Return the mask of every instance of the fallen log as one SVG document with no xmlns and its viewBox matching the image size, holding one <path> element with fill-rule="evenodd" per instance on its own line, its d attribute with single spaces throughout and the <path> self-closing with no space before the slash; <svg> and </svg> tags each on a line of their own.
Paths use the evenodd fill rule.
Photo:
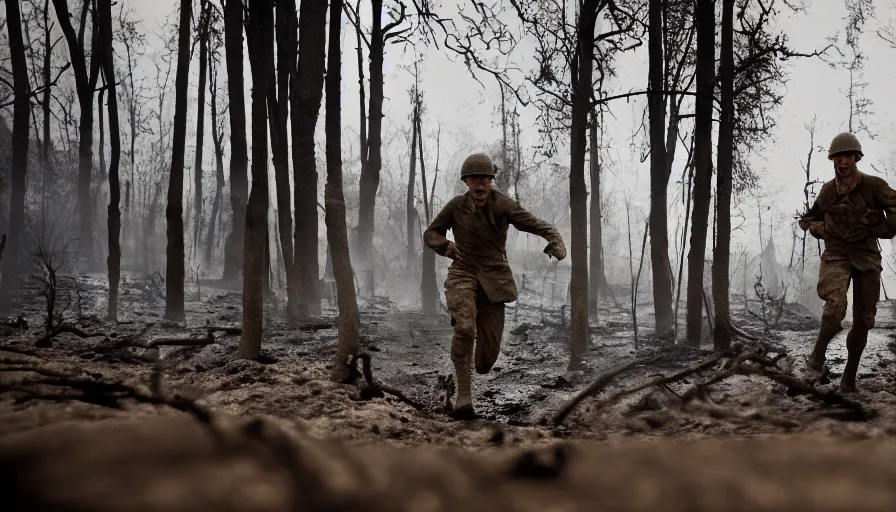
<svg viewBox="0 0 896 512">
<path fill-rule="evenodd" d="M 371 362 L 371 358 L 369 354 L 364 353 L 358 355 L 353 358 L 352 364 L 356 366 L 357 360 L 361 359 L 362 365 L 362 373 L 368 386 L 362 390 L 362 397 L 366 399 L 374 397 L 384 397 L 383 393 L 387 393 L 397 398 L 404 403 L 420 411 L 424 410 L 423 405 L 409 398 L 400 391 L 390 386 L 380 383 L 375 382 L 372 373 Z"/>
</svg>

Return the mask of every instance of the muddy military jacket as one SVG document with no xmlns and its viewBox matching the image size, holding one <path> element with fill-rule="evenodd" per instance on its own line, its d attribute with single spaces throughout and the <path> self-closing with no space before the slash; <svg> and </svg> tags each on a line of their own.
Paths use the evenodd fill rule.
<svg viewBox="0 0 896 512">
<path fill-rule="evenodd" d="M 824 184 L 813 205 L 802 219 L 810 224 L 823 223 L 825 248 L 821 258 L 825 261 L 848 261 L 860 271 L 882 271 L 880 250 L 877 242 L 877 238 L 893 238 L 896 234 L 896 193 L 883 179 L 865 174 L 860 172 L 856 186 L 845 194 L 839 194 L 835 179 Z M 886 213 L 885 219 L 876 222 L 868 217 L 873 210 Z"/>
<path fill-rule="evenodd" d="M 511 224 L 519 230 L 537 235 L 551 242 L 563 243 L 559 233 L 551 224 L 539 219 L 503 193 L 493 190 L 489 199 L 483 207 L 477 207 L 468 194 L 457 196 L 448 202 L 432 222 L 424 234 L 424 243 L 440 255 L 444 255 L 450 243 L 444 235 L 451 228 L 460 258 L 455 259 L 449 268 L 445 287 L 468 287 L 475 289 L 480 285 L 491 302 L 514 302 L 517 298 L 517 287 L 506 257 L 506 243 L 508 228 Z"/>
</svg>

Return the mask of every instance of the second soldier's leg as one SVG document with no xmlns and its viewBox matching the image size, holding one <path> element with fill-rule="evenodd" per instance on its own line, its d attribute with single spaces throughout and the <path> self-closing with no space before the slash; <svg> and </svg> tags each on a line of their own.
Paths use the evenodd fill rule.
<svg viewBox="0 0 896 512">
<path fill-rule="evenodd" d="M 456 371 L 457 397 L 453 415 L 459 419 L 463 419 L 475 417 L 472 401 L 471 382 L 471 367 L 476 331 L 476 290 L 466 287 L 446 286 L 446 305 L 455 323 L 450 353 Z"/>
<path fill-rule="evenodd" d="M 478 374 L 487 374 L 499 356 L 505 319 L 505 303 L 492 303 L 484 293 L 480 292 L 477 296 L 477 315 L 476 320 L 477 332 L 475 350 L 475 367 Z"/>
<path fill-rule="evenodd" d="M 825 360 L 825 353 L 829 343 L 842 329 L 842 321 L 846 315 L 847 301 L 847 293 L 853 266 L 847 261 L 835 262 L 821 260 L 817 290 L 818 296 L 825 301 L 818 336 L 814 348 L 807 361 L 807 365 L 814 370 L 821 370 Z"/>
<path fill-rule="evenodd" d="M 848 352 L 848 359 L 841 380 L 840 389 L 847 392 L 856 390 L 856 376 L 862 354 L 867 342 L 867 336 L 870 329 L 874 327 L 877 303 L 879 299 L 880 283 L 880 274 L 873 272 L 856 272 L 853 278 L 853 325 L 847 337 L 846 343 Z"/>
</svg>

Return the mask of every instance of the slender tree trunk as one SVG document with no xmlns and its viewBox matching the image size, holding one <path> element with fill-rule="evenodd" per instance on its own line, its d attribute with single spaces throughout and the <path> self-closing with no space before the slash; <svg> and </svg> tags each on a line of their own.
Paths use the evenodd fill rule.
<svg viewBox="0 0 896 512">
<path fill-rule="evenodd" d="M 501 97 L 501 125 L 502 129 L 501 162 L 501 168 L 496 179 L 497 184 L 500 191 L 509 195 L 509 188 L 510 178 L 508 162 L 507 126 L 506 95 L 504 84 L 499 82 Z"/>
<path fill-rule="evenodd" d="M 417 120 L 419 109 L 419 101 L 417 97 L 416 85 L 414 91 L 414 107 L 412 113 L 412 129 L 411 150 L 406 200 L 407 252 L 407 271 L 410 273 L 413 264 L 416 260 L 415 239 L 415 230 L 414 225 L 416 210 L 414 206 L 414 193 L 416 178 L 417 142 L 417 129 L 418 125 Z"/>
<path fill-rule="evenodd" d="M 3 271 L 0 292 L 0 305 L 5 309 L 13 291 L 18 286 L 20 261 L 25 232 L 24 219 L 25 206 L 24 205 L 28 157 L 30 104 L 29 100 L 30 88 L 23 36 L 19 1 L 6 1 L 6 22 L 8 33 L 10 59 L 12 64 L 14 93 L 12 141 L 12 149 L 10 175 L 11 180 L 8 247 L 3 264 Z"/>
<path fill-rule="evenodd" d="M 589 135 L 590 143 L 590 177 L 592 189 L 591 194 L 589 217 L 590 224 L 589 279 L 589 312 L 596 322 L 598 319 L 599 298 L 602 288 L 606 286 L 606 279 L 604 275 L 602 253 L 601 177 L 600 152 L 597 133 L 599 120 L 596 112 L 592 111 L 591 115 L 592 119 Z"/>
<path fill-rule="evenodd" d="M 272 155 L 274 163 L 279 241 L 283 256 L 282 260 L 286 277 L 287 299 L 287 317 L 290 322 L 296 322 L 300 315 L 297 276 L 295 269 L 293 249 L 292 201 L 294 192 L 290 190 L 288 122 L 290 81 L 295 73 L 296 61 L 298 24 L 295 0 L 278 0 L 276 8 L 277 67 L 276 96 L 272 86 L 268 99 L 270 115 Z M 306 186 L 297 182 L 295 186 Z"/>
<path fill-rule="evenodd" d="M 205 263 L 207 267 L 211 265 L 215 231 L 223 199 L 223 189 L 225 184 L 224 165 L 223 156 L 224 156 L 222 127 L 219 123 L 219 118 L 217 88 L 218 77 L 214 59 L 208 59 L 209 71 L 209 92 L 211 99 L 211 122 L 216 164 L 216 190 L 207 234 L 206 243 Z"/>
<path fill-rule="evenodd" d="M 167 231 L 166 272 L 166 299 L 165 318 L 175 321 L 182 321 L 184 317 L 184 291 L 185 269 L 183 208 L 183 186 L 186 134 L 188 83 L 188 77 L 190 61 L 190 25 L 192 6 L 192 0 L 181 0 L 181 9 L 179 22 L 177 72 L 175 79 L 175 105 L 172 146 L 172 156 L 166 210 Z"/>
<path fill-rule="evenodd" d="M 339 337 L 335 360 L 331 372 L 331 380 L 344 381 L 348 374 L 347 367 L 348 359 L 358 353 L 360 323 L 348 242 L 345 206 L 343 190 L 341 140 L 341 99 L 339 94 L 341 82 L 341 60 L 340 39 L 342 0 L 332 0 L 330 7 L 328 63 L 326 77 L 326 139 L 327 181 L 325 187 L 325 200 L 327 236 L 332 253 L 334 277 L 336 281 L 339 318 L 338 330 Z"/>
<path fill-rule="evenodd" d="M 205 116 L 205 91 L 207 79 L 208 43 L 209 4 L 208 0 L 200 0 L 199 41 L 200 50 L 199 57 L 199 81 L 197 93 L 197 109 L 194 176 L 194 206 L 193 229 L 193 246 L 191 251 L 194 256 L 198 255 L 203 227 L 202 209 L 203 187 L 202 181 L 203 177 L 203 156 Z"/>
<path fill-rule="evenodd" d="M 668 177 L 666 161 L 665 125 L 665 103 L 662 91 L 664 78 L 663 65 L 662 0 L 649 0 L 649 87 L 651 91 L 649 98 L 651 181 L 651 201 L 650 220 L 651 257 L 653 276 L 653 297 L 655 317 L 655 334 L 659 337 L 668 337 L 672 332 L 672 288 L 669 270 L 667 211 L 667 191 Z"/>
<path fill-rule="evenodd" d="M 112 25 L 111 0 L 97 0 L 98 7 L 101 58 L 103 72 L 108 89 L 109 134 L 111 151 L 110 155 L 109 180 L 110 201 L 108 207 L 108 255 L 107 260 L 109 285 L 108 320 L 118 322 L 118 290 L 120 278 L 121 253 L 120 238 L 121 225 L 119 171 L 121 149 L 117 99 L 115 83 Z"/>
<path fill-rule="evenodd" d="M 263 322 L 264 284 L 266 280 L 268 245 L 268 209 L 269 201 L 267 164 L 268 160 L 268 148 L 267 99 L 273 92 L 274 85 L 271 80 L 274 73 L 274 44 L 273 7 L 272 0 L 255 0 L 250 2 L 246 23 L 249 57 L 252 77 L 251 108 L 252 158 L 251 162 L 252 184 L 246 215 L 243 280 L 243 328 L 239 352 L 240 358 L 257 359 L 260 355 Z"/>
<path fill-rule="evenodd" d="M 363 266 L 366 279 L 365 293 L 372 298 L 375 294 L 374 264 L 373 249 L 375 202 L 379 183 L 382 164 L 381 155 L 381 139 L 384 91 L 383 69 L 384 37 L 382 25 L 382 0 L 371 0 L 372 16 L 370 46 L 369 84 L 370 84 L 368 149 L 369 159 L 360 177 L 359 190 L 359 212 L 358 235 L 359 261 Z"/>
<path fill-rule="evenodd" d="M 712 121 L 714 85 L 715 29 L 714 0 L 698 0 L 695 13 L 697 26 L 697 92 L 695 118 L 695 157 L 694 200 L 690 247 L 688 263 L 687 318 L 686 328 L 688 345 L 698 346 L 701 340 L 703 303 L 703 285 L 706 243 L 711 196 L 712 150 Z"/>
<path fill-rule="evenodd" d="M 430 250 L 422 250 L 422 261 L 421 284 L 422 311 L 427 314 L 433 314 L 437 312 L 438 302 L 438 293 L 435 266 L 435 252 Z M 436 149 L 436 159 L 435 170 L 430 190 L 428 202 L 426 198 L 427 183 L 424 159 L 422 153 L 422 122 L 418 127 L 418 131 L 421 135 L 420 145 L 421 159 L 421 176 L 422 180 L 426 214 L 426 224 L 430 224 L 434 206 L 433 206 L 435 187 L 437 181 L 440 157 L 440 125 L 437 132 Z"/>
<path fill-rule="evenodd" d="M 721 105 L 721 121 L 719 129 L 716 202 L 717 214 L 717 241 L 714 250 L 712 277 L 714 305 L 716 320 L 714 324 L 714 349 L 725 350 L 730 347 L 729 278 L 730 245 L 731 229 L 730 208 L 732 188 L 732 174 L 734 143 L 734 65 L 733 32 L 734 0 L 722 0 L 720 81 Z"/>
<path fill-rule="evenodd" d="M 248 196 L 248 151 L 246 137 L 246 115 L 244 95 L 243 62 L 243 0 L 226 0 L 224 6 L 224 22 L 226 63 L 230 117 L 230 142 L 231 148 L 230 169 L 230 199 L 233 216 L 232 229 L 225 242 L 225 259 L 222 280 L 236 281 L 243 267 L 243 256 L 246 220 L 246 208 Z"/>
<path fill-rule="evenodd" d="M 576 58 L 572 80 L 572 107 L 570 185 L 571 231 L 571 257 L 572 263 L 571 286 L 571 326 L 572 326 L 570 367 L 577 367 L 586 351 L 589 337 L 588 316 L 587 203 L 587 191 L 585 181 L 585 161 L 587 133 L 587 118 L 590 110 L 590 102 L 592 86 L 592 62 L 594 42 L 594 34 L 598 4 L 598 0 L 585 0 L 579 14 Z"/>
<path fill-rule="evenodd" d="M 318 176 L 316 165 L 314 135 L 322 100 L 325 69 L 327 0 L 301 0 L 299 24 L 299 46 L 296 79 L 291 82 L 290 97 L 291 101 L 292 153 L 294 170 L 295 234 L 295 265 L 297 269 L 302 308 L 307 316 L 318 317 L 321 312 L 320 279 L 319 275 L 317 190 Z"/>
<path fill-rule="evenodd" d="M 43 91 L 41 103 L 43 116 L 43 142 L 41 146 L 42 152 L 41 156 L 42 168 L 41 221 L 44 226 L 47 220 L 48 180 L 52 174 L 50 155 L 52 144 L 50 132 L 51 108 L 50 104 L 52 87 L 51 68 L 52 47 L 51 38 L 51 29 L 49 17 L 50 0 L 45 0 L 43 11 L 44 42 L 43 65 Z"/>
</svg>

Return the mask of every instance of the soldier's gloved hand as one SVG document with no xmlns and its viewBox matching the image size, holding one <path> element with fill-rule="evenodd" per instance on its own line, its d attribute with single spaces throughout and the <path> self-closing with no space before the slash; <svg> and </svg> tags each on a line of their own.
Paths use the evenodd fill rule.
<svg viewBox="0 0 896 512">
<path fill-rule="evenodd" d="M 869 210 L 864 213 L 860 219 L 861 223 L 866 226 L 875 226 L 879 224 L 885 220 L 883 212 L 879 210 Z"/>
<path fill-rule="evenodd" d="M 810 226 L 810 221 L 807 219 L 802 219 L 802 218 L 798 221 L 798 225 L 801 230 L 806 231 Z"/>
<path fill-rule="evenodd" d="M 559 261 L 565 259 L 566 255 L 566 249 L 562 242 L 550 242 L 543 251 L 546 254 L 550 257 L 554 257 Z"/>
</svg>

